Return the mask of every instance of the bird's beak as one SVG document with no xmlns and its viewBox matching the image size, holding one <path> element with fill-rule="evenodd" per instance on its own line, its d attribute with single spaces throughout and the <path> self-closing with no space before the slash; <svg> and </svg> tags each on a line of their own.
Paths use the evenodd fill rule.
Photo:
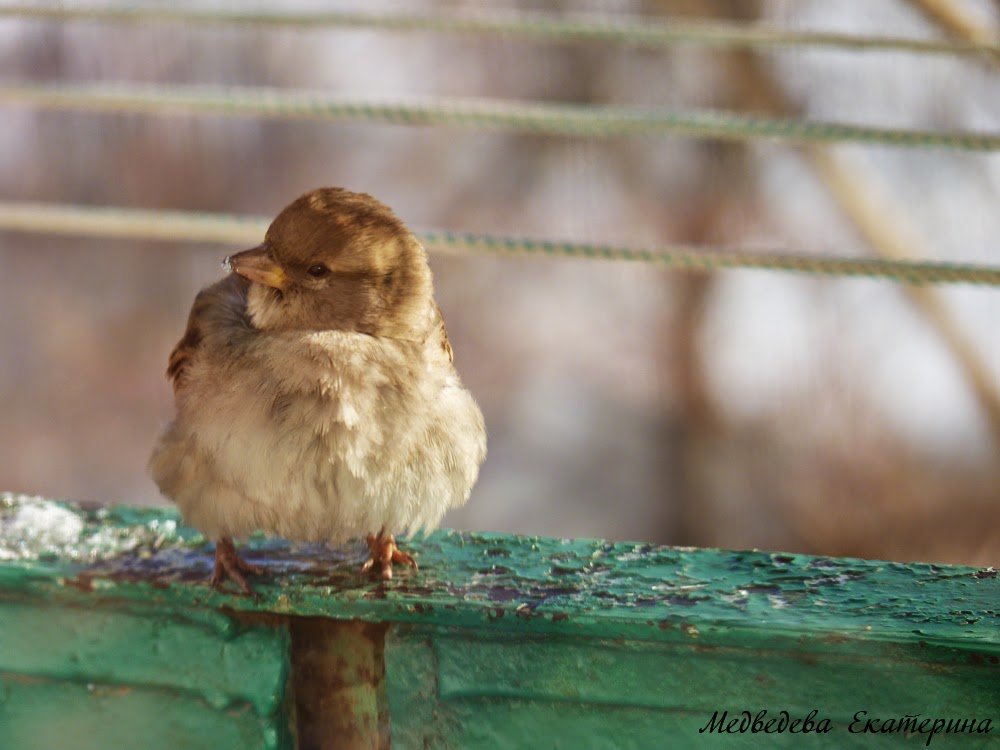
<svg viewBox="0 0 1000 750">
<path fill-rule="evenodd" d="M 223 264 L 224 268 L 230 272 L 238 274 L 254 282 L 271 287 L 280 291 L 284 289 L 288 281 L 287 275 L 279 264 L 278 265 L 264 244 L 255 248 L 237 253 L 226 258 Z"/>
</svg>

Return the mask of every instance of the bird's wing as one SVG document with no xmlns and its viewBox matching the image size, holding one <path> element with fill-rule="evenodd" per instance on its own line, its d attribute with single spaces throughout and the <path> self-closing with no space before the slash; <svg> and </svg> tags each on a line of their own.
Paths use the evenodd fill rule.
<svg viewBox="0 0 1000 750">
<path fill-rule="evenodd" d="M 450 363 L 454 363 L 454 355 L 452 347 L 448 338 L 444 319 L 439 307 L 434 303 L 434 319 L 432 325 L 431 336 L 436 339 L 444 353 Z"/>
<path fill-rule="evenodd" d="M 172 383 L 175 394 L 182 389 L 192 362 L 200 348 L 204 346 L 206 337 L 227 330 L 247 330 L 251 326 L 246 314 L 246 295 L 250 282 L 235 274 L 231 274 L 222 280 L 200 291 L 196 297 L 190 312 L 185 333 L 171 352 L 166 373 Z"/>
</svg>

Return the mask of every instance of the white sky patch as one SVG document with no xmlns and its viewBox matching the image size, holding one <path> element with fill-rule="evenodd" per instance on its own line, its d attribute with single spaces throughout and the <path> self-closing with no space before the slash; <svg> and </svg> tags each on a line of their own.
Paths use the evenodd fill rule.
<svg viewBox="0 0 1000 750">
<path fill-rule="evenodd" d="M 812 296 L 818 282 L 804 279 L 793 282 L 777 274 L 743 272 L 722 275 L 714 292 L 714 303 L 708 309 L 703 341 L 707 373 L 712 390 L 727 412 L 741 418 L 753 418 L 780 410 L 785 394 L 796 389 L 819 360 L 818 353 L 824 343 L 815 333 L 818 318 Z"/>
</svg>

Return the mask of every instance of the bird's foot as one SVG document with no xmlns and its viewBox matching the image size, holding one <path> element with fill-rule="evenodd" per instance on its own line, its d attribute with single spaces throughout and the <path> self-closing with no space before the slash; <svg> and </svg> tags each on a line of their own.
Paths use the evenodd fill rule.
<svg viewBox="0 0 1000 750">
<path fill-rule="evenodd" d="M 417 570 L 417 564 L 413 557 L 399 549 L 392 534 L 386 534 L 383 528 L 378 534 L 369 534 L 366 539 L 370 552 L 370 558 L 362 565 L 361 572 L 375 571 L 377 565 L 377 572 L 383 580 L 390 580 L 393 576 L 392 563 L 405 564 Z"/>
<path fill-rule="evenodd" d="M 211 582 L 212 586 L 220 591 L 227 578 L 233 581 L 246 595 L 255 596 L 254 590 L 246 578 L 246 574 L 257 575 L 262 575 L 266 571 L 262 566 L 249 563 L 239 557 L 232 539 L 228 537 L 222 537 L 216 542 L 215 553 L 215 560 Z"/>
</svg>

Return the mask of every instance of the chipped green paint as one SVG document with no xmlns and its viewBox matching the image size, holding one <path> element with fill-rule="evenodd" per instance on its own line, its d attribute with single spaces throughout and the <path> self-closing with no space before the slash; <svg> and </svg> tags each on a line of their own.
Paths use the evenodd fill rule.
<svg viewBox="0 0 1000 750">
<path fill-rule="evenodd" d="M 201 722 L 217 710 L 219 746 L 290 747 L 295 703 L 299 702 L 300 738 L 313 735 L 300 723 L 326 701 L 301 680 L 304 665 L 323 663 L 321 679 L 336 687 L 346 722 L 325 720 L 340 732 L 375 733 L 370 746 L 379 746 L 387 710 L 394 747 L 654 747 L 673 739 L 691 746 L 736 746 L 753 738 L 698 733 L 715 711 L 786 710 L 797 716 L 817 708 L 833 725 L 830 735 L 808 738 L 819 747 L 903 743 L 904 735 L 852 735 L 846 731 L 856 710 L 879 716 L 979 717 L 997 724 L 990 736 L 935 736 L 933 746 L 997 746 L 1000 741 L 1000 581 L 995 570 L 755 552 L 735 552 L 443 531 L 409 544 L 421 567 L 387 584 L 358 575 L 362 546 L 332 549 L 254 538 L 245 550 L 249 560 L 266 565 L 257 600 L 211 590 L 206 584 L 212 563 L 211 546 L 166 510 L 86 509 L 37 499 L 0 496 L 0 652 L 0 682 L 13 699 L 0 695 L 0 747 L 14 706 L 16 728 L 30 726 L 32 691 L 63 691 L 57 705 L 84 721 L 83 699 L 66 685 L 126 686 L 140 702 L 155 694 Z M 359 630 L 323 626 L 344 619 L 379 623 L 374 641 Z M 790 745 L 802 736 L 778 734 L 769 744 Z"/>
<path fill-rule="evenodd" d="M 284 714 L 289 642 L 285 629 L 237 622 L 226 633 L 199 617 L 189 620 L 175 612 L 148 609 L 144 615 L 111 607 L 89 608 L 34 599 L 8 599 L 9 591 L 0 588 L 0 748 L 142 747 L 147 748 L 255 748 L 271 750 L 290 746 L 289 730 Z"/>
<path fill-rule="evenodd" d="M 62 607 L 23 602 L 0 602 L 3 624 L 0 630 L 0 671 L 50 678 L 151 686 L 189 692 L 218 709 L 234 701 L 248 701 L 262 716 L 276 712 L 282 699 L 286 677 L 284 655 L 288 645 L 284 631 L 267 628 L 251 627 L 224 634 L 197 622 L 186 622 L 177 616 L 150 617 L 109 609 L 89 610 L 76 607 Z M 205 664 L 214 664 L 214 669 L 204 670 Z M 270 676 L 270 680 L 261 680 L 262 673 Z"/>
<path fill-rule="evenodd" d="M 221 709 L 189 695 L 134 686 L 125 687 L 57 680 L 47 680 L 0 673 L 0 684 L 4 693 L 0 708 L 0 747 L 22 750 L 51 750 L 58 748 L 77 750 L 107 750 L 111 748 L 142 748 L 146 750 L 241 750 L 278 747 L 278 729 L 245 705 L 237 705 Z"/>
<path fill-rule="evenodd" d="M 486 748 L 536 746 L 540 726 L 553 747 L 663 747 L 668 737 L 682 746 L 716 746 L 722 739 L 697 734 L 716 710 L 788 710 L 792 716 L 804 717 L 814 708 L 833 725 L 827 746 L 842 747 L 854 739 L 847 730 L 858 709 L 883 718 L 917 711 L 926 715 L 996 717 L 1000 703 L 1000 671 L 957 660 L 928 647 L 907 649 L 881 643 L 861 652 L 842 642 L 837 649 L 818 648 L 804 637 L 766 648 L 738 648 L 700 642 L 682 643 L 549 637 L 525 638 L 510 634 L 482 637 L 476 632 L 443 632 L 418 626 L 399 628 L 386 648 L 388 673 L 397 683 L 389 694 L 394 736 L 405 747 Z M 768 745 L 802 743 L 800 735 L 768 738 Z M 728 742 L 755 742 L 752 736 L 734 736 Z"/>
<path fill-rule="evenodd" d="M 782 554 L 659 547 L 649 545 L 442 531 L 408 545 L 419 554 L 420 570 L 386 586 L 356 574 L 364 553 L 361 545 L 340 550 L 257 538 L 244 549 L 249 560 L 266 565 L 270 574 L 257 584 L 258 599 L 214 592 L 206 586 L 177 584 L 205 582 L 212 566 L 212 548 L 202 537 L 176 524 L 176 515 L 168 510 L 114 509 L 80 510 L 80 542 L 67 545 L 75 551 L 110 529 L 128 555 L 104 555 L 92 562 L 42 556 L 9 562 L 4 568 L 5 585 L 73 597 L 152 600 L 172 606 L 228 607 L 236 610 L 400 622 L 419 622 L 533 632 L 675 640 L 693 637 L 700 624 L 718 631 L 755 629 L 766 639 L 782 629 L 836 631 L 869 639 L 950 640 L 996 646 L 1000 584 L 993 570 Z"/>
</svg>

